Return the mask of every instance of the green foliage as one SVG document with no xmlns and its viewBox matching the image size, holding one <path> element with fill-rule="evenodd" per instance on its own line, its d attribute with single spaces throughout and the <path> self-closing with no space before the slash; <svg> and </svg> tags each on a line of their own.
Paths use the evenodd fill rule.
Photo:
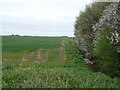
<svg viewBox="0 0 120 90">
<path fill-rule="evenodd" d="M 113 37 L 112 36 L 113 30 L 112 30 L 108 28 L 105 29 L 107 30 L 102 30 L 100 33 L 96 42 L 95 48 L 96 50 L 94 52 L 94 56 L 98 57 L 97 58 L 97 65 L 102 71 L 103 72 L 108 75 L 110 76 L 114 76 L 118 75 L 119 71 L 118 61 L 119 57 L 118 59 L 118 54 L 114 44 L 114 38 L 112 42 L 111 38 L 112 39 Z"/>
<path fill-rule="evenodd" d="M 38 59 L 37 56 L 35 56 L 37 54 L 38 50 L 31 52 L 28 52 L 24 54 L 28 56 L 28 61 L 24 61 L 24 63 L 20 58 L 24 52 L 25 51 L 17 52 L 3 52 L 4 55 L 3 60 L 3 69 L 2 84 L 3 88 L 119 88 L 119 79 L 113 79 L 100 73 L 94 73 L 89 71 L 86 66 L 85 63 L 79 54 L 76 50 L 76 45 L 74 41 L 74 38 L 60 38 L 64 41 L 62 42 L 61 42 L 59 46 L 64 46 L 61 44 L 64 44 L 65 52 L 67 57 L 68 58 L 63 60 L 63 59 L 59 57 L 59 51 L 58 53 L 59 48 L 53 47 L 55 48 L 51 48 L 52 47 L 50 44 L 50 48 L 45 48 L 43 47 L 45 46 L 40 46 L 41 56 L 43 53 L 43 57 L 47 52 L 49 58 L 43 63 L 34 63 L 34 61 Z M 34 57 L 31 57 L 31 53 L 33 54 Z M 59 42 L 59 38 L 55 41 Z M 42 41 L 42 43 L 43 43 L 47 41 Z M 32 42 L 34 41 L 29 41 L 29 43 Z M 48 36 L 48 39 L 51 40 Z M 45 44 L 49 45 L 48 43 Z M 22 64 L 22 65 L 19 64 L 23 63 Z"/>
<path fill-rule="evenodd" d="M 83 70 L 84 71 L 76 70 L 73 68 L 66 68 L 62 67 L 56 68 L 57 67 L 52 68 L 48 67 L 43 68 L 39 66 L 37 67 L 33 67 L 23 68 L 19 67 L 12 71 L 3 72 L 3 88 L 119 88 L 119 80 L 117 79 L 113 79 L 104 75 L 103 75 L 99 73 L 94 73 Z"/>
<path fill-rule="evenodd" d="M 75 42 L 74 43 L 74 38 L 72 38 L 64 40 L 65 45 L 65 49 L 67 57 L 66 63 L 69 64 L 71 64 L 75 66 L 82 67 L 81 70 L 82 68 L 85 69 L 87 68 L 84 61 L 83 60 L 83 59 L 79 54 L 77 51 L 77 46 Z"/>
<path fill-rule="evenodd" d="M 75 27 L 75 35 L 78 42 L 78 47 L 82 46 L 81 45 L 80 43 L 84 44 L 82 43 L 84 43 L 85 48 L 86 46 L 87 51 L 92 52 L 93 48 L 93 46 L 94 32 L 92 28 L 94 24 L 95 26 L 96 22 L 97 24 L 99 20 L 101 15 L 102 15 L 103 12 L 106 7 L 107 6 L 111 4 L 107 2 L 95 2 L 90 5 L 87 5 L 85 11 L 81 12 L 80 13 L 78 17 L 76 19 L 74 27 Z M 81 38 L 84 38 L 84 41 L 81 40 Z M 82 50 L 81 48 L 80 50 Z"/>
<path fill-rule="evenodd" d="M 110 28 L 106 28 L 106 30 L 98 30 L 101 28 L 105 26 L 109 25 L 110 21 L 107 25 L 107 20 L 109 21 L 109 19 L 105 19 L 102 23 L 102 21 L 100 18 L 101 18 L 103 13 L 106 13 L 103 11 L 107 9 L 105 8 L 111 4 L 112 3 L 106 2 L 96 2 L 89 5 L 87 5 L 85 11 L 80 13 L 80 14 L 76 19 L 75 26 L 75 35 L 78 47 L 80 51 L 84 58 L 86 58 L 93 62 L 95 64 L 89 65 L 95 71 L 99 71 L 104 73 L 110 76 L 115 77 L 120 77 L 120 63 L 119 58 L 120 56 L 117 51 L 117 43 L 115 46 L 115 42 L 116 43 L 114 39 L 115 39 L 115 30 L 111 30 Z M 101 26 L 99 26 L 98 24 L 99 28 L 97 28 L 97 29 L 99 33 L 95 33 L 97 32 L 95 31 L 93 31 L 93 26 L 97 25 L 97 24 L 101 20 Z M 95 46 L 94 47 L 94 42 L 95 42 L 97 42 Z M 96 41 L 96 37 L 97 37 L 97 41 Z M 112 34 L 113 32 L 114 34 L 114 35 Z M 113 40 L 110 39 L 112 38 Z M 109 16 L 108 18 L 110 18 Z M 116 18 L 115 20 L 117 20 Z M 106 23 L 104 23 L 105 21 Z M 94 29 L 95 30 L 95 26 Z M 94 50 L 95 48 L 95 52 Z M 107 11 L 106 12 L 107 14 Z"/>
</svg>

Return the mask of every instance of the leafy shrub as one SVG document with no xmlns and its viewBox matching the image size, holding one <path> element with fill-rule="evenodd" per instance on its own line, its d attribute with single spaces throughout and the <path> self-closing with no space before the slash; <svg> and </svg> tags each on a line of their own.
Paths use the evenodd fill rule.
<svg viewBox="0 0 120 90">
<path fill-rule="evenodd" d="M 119 60 L 118 55 L 114 42 L 114 38 L 112 36 L 113 30 L 109 29 L 111 28 L 106 28 L 106 30 L 102 30 L 97 37 L 96 43 L 95 45 L 95 49 L 93 53 L 95 57 L 96 55 L 97 61 L 96 59 L 97 66 L 101 71 L 102 72 L 110 76 L 118 76 L 119 72 L 119 65 L 118 58 Z"/>
<path fill-rule="evenodd" d="M 8 65 L 4 65 L 3 67 L 2 65 L 2 71 L 13 70 L 13 66 Z"/>
<path fill-rule="evenodd" d="M 106 7 L 107 6 L 111 4 L 107 2 L 106 3 L 104 2 L 105 3 L 95 2 L 90 5 L 87 5 L 85 11 L 81 12 L 80 13 L 78 17 L 76 19 L 74 27 L 75 27 L 75 32 L 74 30 L 75 34 L 74 32 L 76 38 L 76 42 L 77 42 L 79 48 L 84 56 L 85 57 L 90 59 L 92 57 L 91 53 L 93 49 L 93 43 L 92 45 L 94 37 L 94 32 L 92 28 L 93 26 L 94 25 L 99 21 L 100 17 L 102 14 L 102 13 Z"/>
<path fill-rule="evenodd" d="M 80 13 L 75 22 L 75 34 L 76 42 L 80 52 L 85 59 L 86 62 L 89 61 L 93 63 L 89 63 L 90 68 L 92 68 L 94 72 L 95 71 L 99 71 L 104 73 L 110 76 L 120 77 L 120 47 L 120 38 L 119 40 L 120 34 L 120 24 L 120 14 L 119 10 L 120 6 L 120 2 L 112 3 L 105 2 L 99 3 L 101 2 L 91 3 L 93 4 L 86 6 L 86 7 L 85 11 Z M 108 28 L 105 27 L 110 27 Z"/>
</svg>

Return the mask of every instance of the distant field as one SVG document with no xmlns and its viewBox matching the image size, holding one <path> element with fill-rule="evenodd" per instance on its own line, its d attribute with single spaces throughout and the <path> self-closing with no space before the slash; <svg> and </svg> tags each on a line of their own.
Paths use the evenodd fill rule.
<svg viewBox="0 0 120 90">
<path fill-rule="evenodd" d="M 76 45 L 74 41 L 74 38 L 70 38 L 52 37 L 21 37 L 13 36 L 15 37 L 8 36 L 4 36 L 2 46 L 3 46 L 2 61 L 3 62 L 2 69 L 3 73 L 2 82 L 3 88 L 118 88 L 120 87 L 120 83 L 119 79 L 115 78 L 114 79 L 104 75 L 100 73 L 95 73 L 90 71 L 85 63 L 82 58 L 76 50 Z"/>
<path fill-rule="evenodd" d="M 12 36 L 3 36 L 2 40 L 3 42 L 2 44 L 3 48 L 2 46 L 3 50 L 2 48 L 3 56 L 2 54 L 3 58 L 3 64 L 16 65 L 14 66 L 23 65 L 28 66 L 34 64 L 40 64 L 42 65 L 47 63 L 50 65 L 52 63 L 49 63 L 53 61 L 52 65 L 54 63 L 54 60 L 58 61 L 60 65 L 61 61 L 60 60 L 64 58 L 60 55 L 63 53 L 65 53 L 65 52 L 62 47 L 62 42 L 63 38 L 59 37 L 28 37 L 30 36 L 26 37 Z"/>
<path fill-rule="evenodd" d="M 16 52 L 25 51 L 23 52 L 27 51 L 29 52 L 34 51 L 40 48 L 57 48 L 61 46 L 61 42 L 62 38 L 58 37 L 38 37 L 24 36 L 3 36 L 2 38 L 3 52 Z"/>
</svg>

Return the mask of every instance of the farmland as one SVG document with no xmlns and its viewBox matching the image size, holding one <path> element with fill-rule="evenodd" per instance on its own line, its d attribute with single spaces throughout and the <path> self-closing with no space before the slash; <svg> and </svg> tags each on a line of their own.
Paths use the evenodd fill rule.
<svg viewBox="0 0 120 90">
<path fill-rule="evenodd" d="M 76 45 L 74 41 L 74 38 L 54 37 L 42 37 L 22 36 L 3 36 L 2 39 L 2 84 L 3 88 L 118 88 L 120 87 L 120 83 L 119 79 L 115 78 L 114 79 L 97 72 L 96 73 L 91 71 L 88 67 L 83 60 L 83 59 L 78 53 L 76 50 Z"/>
</svg>

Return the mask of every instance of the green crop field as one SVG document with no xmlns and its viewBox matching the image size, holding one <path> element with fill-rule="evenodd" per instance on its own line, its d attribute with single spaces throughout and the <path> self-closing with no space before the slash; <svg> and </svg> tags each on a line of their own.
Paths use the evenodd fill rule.
<svg viewBox="0 0 120 90">
<path fill-rule="evenodd" d="M 76 45 L 74 41 L 74 38 L 54 37 L 41 37 L 21 36 L 3 36 L 2 39 L 2 50 L 2 87 L 5 88 L 120 88 L 120 83 L 119 79 L 109 77 L 97 72 L 95 73 L 88 69 L 88 67 L 83 60 L 76 50 Z"/>
</svg>

